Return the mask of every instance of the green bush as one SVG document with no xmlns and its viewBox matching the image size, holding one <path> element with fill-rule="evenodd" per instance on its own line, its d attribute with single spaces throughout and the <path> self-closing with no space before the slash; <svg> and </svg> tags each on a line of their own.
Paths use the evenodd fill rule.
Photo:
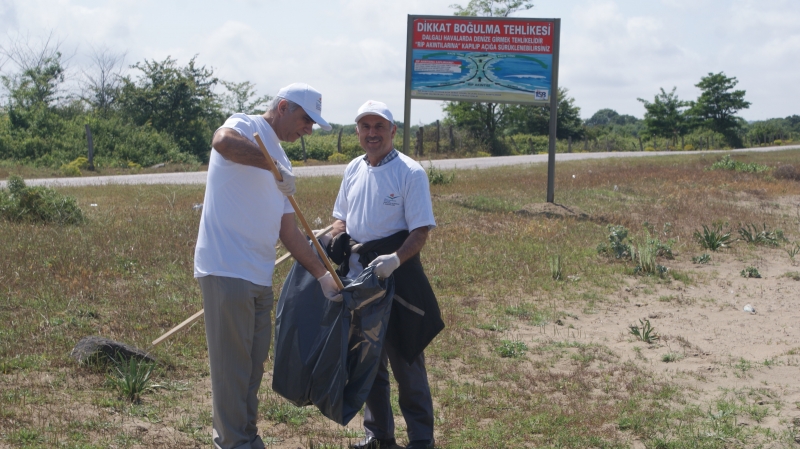
<svg viewBox="0 0 800 449">
<path fill-rule="evenodd" d="M 602 243 L 598 245 L 597 250 L 598 254 L 604 255 L 618 259 L 627 259 L 633 257 L 634 250 L 630 244 L 624 241 L 626 240 L 629 231 L 622 225 L 608 225 L 607 230 L 609 231 L 608 238 L 608 243 Z"/>
<path fill-rule="evenodd" d="M 327 157 L 328 162 L 330 162 L 338 164 L 345 164 L 349 163 L 352 159 L 353 158 L 350 158 L 344 154 L 340 153 L 334 153 Z"/>
<path fill-rule="evenodd" d="M 712 164 L 708 170 L 728 170 L 740 172 L 759 173 L 768 170 L 769 166 L 752 163 L 744 163 L 733 160 L 729 154 L 726 154 L 723 158 Z"/>
<path fill-rule="evenodd" d="M 52 223 L 63 224 L 79 224 L 85 221 L 84 215 L 78 206 L 76 200 L 72 197 L 62 195 L 52 189 L 41 186 L 28 187 L 21 177 L 12 175 L 8 182 L 8 189 L 0 189 L 0 217 L 8 221 Z"/>
<path fill-rule="evenodd" d="M 652 152 L 656 151 L 654 147 L 650 146 L 648 146 L 644 148 L 645 153 L 646 152 Z"/>
<path fill-rule="evenodd" d="M 88 158 L 81 156 L 69 163 L 65 164 L 61 166 L 60 170 L 63 176 L 72 177 L 78 177 L 82 175 L 81 170 L 88 167 Z"/>
</svg>

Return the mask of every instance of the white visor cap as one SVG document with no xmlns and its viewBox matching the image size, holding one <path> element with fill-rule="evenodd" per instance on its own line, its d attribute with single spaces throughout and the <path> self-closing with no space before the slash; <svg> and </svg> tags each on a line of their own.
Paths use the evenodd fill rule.
<svg viewBox="0 0 800 449">
<path fill-rule="evenodd" d="M 304 83 L 293 83 L 279 90 L 276 96 L 293 102 L 301 106 L 306 113 L 323 129 L 327 131 L 332 129 L 330 124 L 322 118 L 321 113 L 322 104 L 321 93 L 309 85 Z"/>
<path fill-rule="evenodd" d="M 356 124 L 362 117 L 369 115 L 377 115 L 389 121 L 391 125 L 394 125 L 393 115 L 386 104 L 382 102 L 371 100 L 369 100 L 358 109 L 358 114 L 355 119 Z"/>
</svg>

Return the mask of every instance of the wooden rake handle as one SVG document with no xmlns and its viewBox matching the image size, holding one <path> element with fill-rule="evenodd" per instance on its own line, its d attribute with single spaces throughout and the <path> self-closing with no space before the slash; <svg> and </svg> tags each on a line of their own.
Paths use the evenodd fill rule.
<svg viewBox="0 0 800 449">
<path fill-rule="evenodd" d="M 193 315 L 185 320 L 156 339 L 152 342 L 151 347 L 154 347 L 178 331 L 199 319 L 204 313 L 204 309 L 202 309 Z M 313 240 L 332 231 L 334 225 L 330 225 L 313 236 L 316 236 Z M 280 264 L 291 257 L 291 253 L 288 252 L 275 261 L 276 266 Z M 338 280 L 338 277 L 334 278 Z"/>
<path fill-rule="evenodd" d="M 300 209 L 292 195 L 289 195 L 288 198 L 306 233 L 312 241 L 325 266 L 332 276 L 336 283 L 339 290 L 343 290 L 344 286 L 335 271 L 331 263 L 322 247 L 315 237 L 311 228 L 308 224 Z M 268 152 L 258 133 L 254 133 L 254 137 L 258 144 L 262 153 L 267 161 L 269 168 L 273 175 L 278 181 L 282 181 L 283 179 L 274 161 Z"/>
</svg>

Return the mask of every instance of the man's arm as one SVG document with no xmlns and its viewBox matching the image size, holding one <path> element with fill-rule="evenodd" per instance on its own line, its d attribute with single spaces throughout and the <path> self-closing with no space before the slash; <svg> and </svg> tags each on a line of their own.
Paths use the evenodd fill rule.
<svg viewBox="0 0 800 449">
<path fill-rule="evenodd" d="M 405 262 L 420 252 L 426 242 L 429 232 L 428 226 L 424 226 L 412 230 L 400 248 L 396 252 L 401 264 Z"/>
<path fill-rule="evenodd" d="M 287 213 L 282 216 L 279 237 L 282 243 L 297 261 L 316 278 L 318 279 L 325 274 L 327 270 L 313 250 L 304 236 L 297 226 L 294 213 Z"/>
<path fill-rule="evenodd" d="M 217 130 L 212 139 L 212 147 L 222 155 L 225 159 L 235 163 L 251 166 L 267 170 L 269 170 L 266 160 L 257 144 L 243 136 L 233 129 L 224 127 Z"/>
<path fill-rule="evenodd" d="M 429 231 L 428 226 L 423 226 L 412 230 L 400 248 L 395 253 L 379 256 L 370 263 L 370 266 L 375 266 L 374 271 L 378 278 L 387 278 L 402 264 L 420 252 L 426 241 Z"/>
</svg>

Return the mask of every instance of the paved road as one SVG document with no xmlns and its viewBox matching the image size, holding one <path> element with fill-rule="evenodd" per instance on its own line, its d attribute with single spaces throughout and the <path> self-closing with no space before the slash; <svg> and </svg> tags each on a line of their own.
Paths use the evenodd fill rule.
<svg viewBox="0 0 800 449">
<path fill-rule="evenodd" d="M 207 172 L 194 172 L 126 175 L 60 178 L 25 179 L 26 185 L 69 186 L 101 185 L 108 184 L 205 184 Z M 546 163 L 548 155 L 544 154 L 536 155 L 435 160 L 421 162 L 424 168 L 428 168 L 430 164 L 441 170 L 468 169 L 481 169 L 499 166 L 534 164 Z M 663 156 L 709 154 L 721 155 L 726 153 L 749 152 L 767 152 L 800 149 L 800 145 L 742 149 L 727 151 L 714 150 L 710 151 L 678 152 L 605 152 L 583 153 L 557 153 L 556 162 L 593 159 Z M 342 176 L 346 165 L 326 165 L 322 166 L 296 167 L 293 172 L 300 177 L 327 176 Z M 6 187 L 6 181 L 0 181 L 0 187 Z"/>
</svg>

